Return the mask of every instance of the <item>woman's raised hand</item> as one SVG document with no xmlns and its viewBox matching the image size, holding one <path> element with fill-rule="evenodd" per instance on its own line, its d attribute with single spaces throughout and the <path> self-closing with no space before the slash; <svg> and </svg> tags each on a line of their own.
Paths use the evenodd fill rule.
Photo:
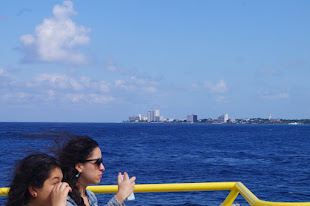
<svg viewBox="0 0 310 206">
<path fill-rule="evenodd" d="M 127 197 L 133 192 L 135 187 L 135 183 L 136 177 L 132 177 L 129 179 L 127 172 L 124 172 L 123 182 L 122 180 L 121 173 L 119 173 L 117 179 L 118 189 L 118 193 L 116 195 L 117 200 L 122 204 Z"/>
<path fill-rule="evenodd" d="M 54 206 L 66 206 L 66 200 L 69 192 L 73 191 L 72 190 L 68 183 L 64 182 L 59 182 L 61 183 L 56 184 L 51 193 L 51 205 Z"/>
</svg>

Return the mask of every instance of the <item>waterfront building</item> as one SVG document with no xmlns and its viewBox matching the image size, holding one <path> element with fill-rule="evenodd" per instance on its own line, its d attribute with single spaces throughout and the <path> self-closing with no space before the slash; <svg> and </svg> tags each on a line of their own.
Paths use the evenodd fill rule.
<svg viewBox="0 0 310 206">
<path fill-rule="evenodd" d="M 198 115 L 194 114 L 190 114 L 192 115 L 188 115 L 187 118 L 187 122 L 189 123 L 193 123 L 198 122 Z"/>
<path fill-rule="evenodd" d="M 226 122 L 229 123 L 236 123 L 236 122 L 235 118 L 231 118 Z"/>
<path fill-rule="evenodd" d="M 139 122 L 141 120 L 139 116 L 133 116 L 129 117 L 129 122 Z"/>
<path fill-rule="evenodd" d="M 154 111 L 148 111 L 147 116 L 147 122 L 152 122 L 154 118 Z"/>
<path fill-rule="evenodd" d="M 160 115 L 160 111 L 158 110 L 154 110 L 152 111 L 148 111 L 147 117 L 147 121 L 150 122 L 161 122 L 161 118 L 163 121 L 163 117 L 161 116 Z"/>
<path fill-rule="evenodd" d="M 221 123 L 227 123 L 228 119 L 228 114 L 224 114 L 218 117 L 218 122 Z"/>
<path fill-rule="evenodd" d="M 159 117 L 160 115 L 160 111 L 158 110 L 154 110 L 154 117 Z"/>
</svg>

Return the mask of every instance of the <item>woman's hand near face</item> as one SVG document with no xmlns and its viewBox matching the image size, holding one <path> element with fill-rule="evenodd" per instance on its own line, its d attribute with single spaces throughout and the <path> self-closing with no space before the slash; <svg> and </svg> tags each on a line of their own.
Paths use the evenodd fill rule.
<svg viewBox="0 0 310 206">
<path fill-rule="evenodd" d="M 54 206 L 66 206 L 66 200 L 69 192 L 73 191 L 72 190 L 68 183 L 64 182 L 59 182 L 61 183 L 56 184 L 54 188 L 51 193 L 51 205 Z"/>
<path fill-rule="evenodd" d="M 135 183 L 136 177 L 132 177 L 129 179 L 127 172 L 124 172 L 123 182 L 121 178 L 121 173 L 119 173 L 117 179 L 118 189 L 118 193 L 116 195 L 117 200 L 122 204 L 127 197 L 133 192 L 135 187 Z"/>
</svg>

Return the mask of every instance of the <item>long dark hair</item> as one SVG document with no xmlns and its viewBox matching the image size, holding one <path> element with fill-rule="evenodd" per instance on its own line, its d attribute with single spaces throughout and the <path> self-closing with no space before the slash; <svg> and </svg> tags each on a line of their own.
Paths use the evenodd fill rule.
<svg viewBox="0 0 310 206">
<path fill-rule="evenodd" d="M 99 146 L 97 142 L 91 138 L 86 136 L 76 136 L 70 140 L 65 146 L 56 153 L 58 157 L 61 164 L 63 175 L 63 181 L 68 183 L 72 189 L 72 192 L 69 193 L 69 195 L 75 202 L 79 206 L 85 206 L 83 199 L 80 194 L 77 185 L 76 187 L 77 179 L 79 179 L 75 176 L 79 173 L 75 168 L 76 163 L 81 163 L 91 156 L 94 149 Z"/>
<path fill-rule="evenodd" d="M 52 170 L 56 168 L 60 168 L 60 163 L 53 157 L 46 154 L 41 153 L 39 154 L 33 154 L 28 156 L 22 160 L 16 165 L 15 172 L 13 180 L 9 186 L 10 188 L 7 199 L 8 199 L 7 206 L 22 206 L 28 204 L 31 196 L 27 187 L 31 186 L 39 188 L 42 188 L 46 179 L 48 179 Z"/>
</svg>

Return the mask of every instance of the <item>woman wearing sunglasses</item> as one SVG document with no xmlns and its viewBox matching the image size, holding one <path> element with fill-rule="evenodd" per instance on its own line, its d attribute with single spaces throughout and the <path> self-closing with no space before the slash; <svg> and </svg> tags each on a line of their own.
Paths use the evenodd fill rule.
<svg viewBox="0 0 310 206">
<path fill-rule="evenodd" d="M 96 141 L 88 137 L 75 137 L 68 142 L 65 147 L 58 152 L 59 160 L 62 166 L 63 176 L 63 181 L 67 182 L 71 186 L 72 190 L 67 198 L 67 206 L 97 206 L 98 204 L 97 199 L 94 194 L 94 193 L 85 188 L 90 184 L 98 184 L 102 176 L 102 172 L 105 170 L 104 166 L 102 162 L 102 156 L 101 151 Z M 109 206 L 114 206 L 123 205 L 124 200 L 133 192 L 135 183 L 135 177 L 129 178 L 127 173 L 125 171 L 124 176 L 124 181 L 121 180 L 121 173 L 119 173 L 117 178 L 118 188 L 118 193 L 106 204 Z"/>
</svg>

